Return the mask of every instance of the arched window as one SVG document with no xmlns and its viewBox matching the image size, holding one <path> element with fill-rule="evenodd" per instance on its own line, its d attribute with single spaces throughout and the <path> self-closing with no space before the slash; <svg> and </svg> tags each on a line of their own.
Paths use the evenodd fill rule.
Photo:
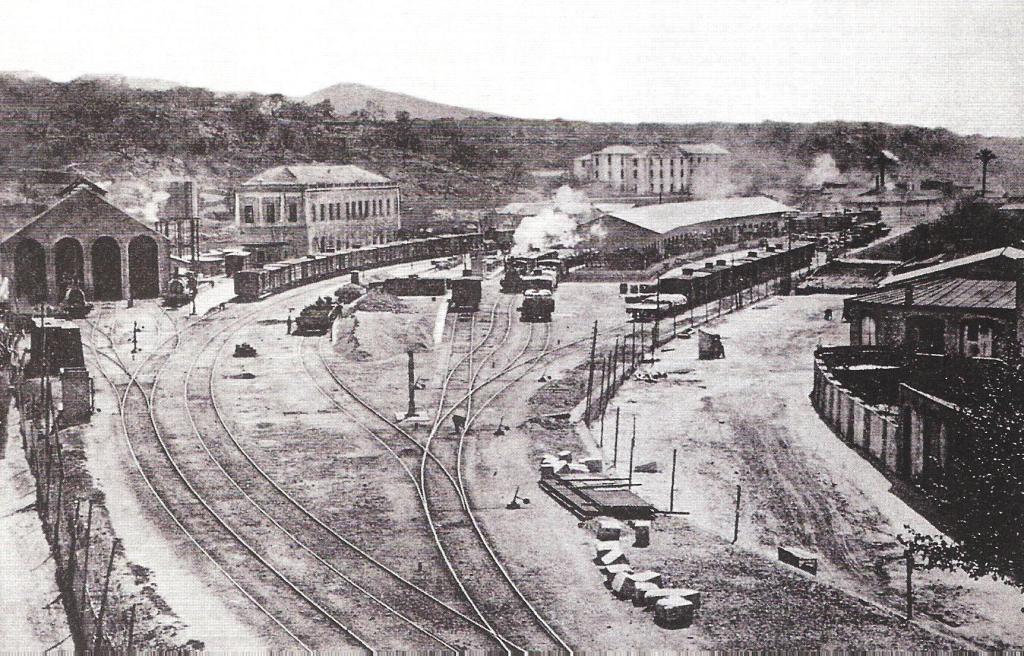
<svg viewBox="0 0 1024 656">
<path fill-rule="evenodd" d="M 861 335 L 860 344 L 863 346 L 873 346 L 877 345 L 877 326 L 875 318 L 868 315 L 861 318 L 860 324 L 861 330 Z"/>
</svg>

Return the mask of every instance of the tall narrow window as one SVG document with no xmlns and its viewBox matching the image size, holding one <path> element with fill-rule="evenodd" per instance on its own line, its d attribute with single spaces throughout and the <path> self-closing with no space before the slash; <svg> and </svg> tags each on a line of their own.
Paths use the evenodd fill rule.
<svg viewBox="0 0 1024 656">
<path fill-rule="evenodd" d="M 255 222 L 254 213 L 254 207 L 251 205 L 247 205 L 243 207 L 243 222 L 251 224 Z"/>
<path fill-rule="evenodd" d="M 861 320 L 861 345 L 866 346 L 872 346 L 877 345 L 877 325 L 875 319 L 870 316 L 864 316 Z"/>
<path fill-rule="evenodd" d="M 294 202 L 288 203 L 288 221 L 293 223 L 298 221 L 298 204 Z"/>
<path fill-rule="evenodd" d="M 270 202 L 264 204 L 264 221 L 267 223 L 273 223 L 276 221 L 276 217 L 275 212 L 276 208 L 274 203 Z"/>
</svg>

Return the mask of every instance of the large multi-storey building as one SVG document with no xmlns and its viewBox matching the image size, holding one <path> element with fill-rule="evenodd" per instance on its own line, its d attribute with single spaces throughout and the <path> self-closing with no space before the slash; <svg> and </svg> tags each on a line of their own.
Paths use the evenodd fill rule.
<svg viewBox="0 0 1024 656">
<path fill-rule="evenodd" d="M 244 182 L 235 195 L 235 215 L 241 242 L 246 246 L 276 248 L 275 253 L 285 257 L 384 243 L 394 240 L 401 226 L 399 186 L 385 177 L 351 165 L 288 165 L 269 169 Z"/>
<path fill-rule="evenodd" d="M 599 183 L 605 185 L 615 192 L 646 195 L 653 194 L 684 194 L 699 195 L 710 193 L 727 181 L 725 161 L 729 151 L 715 144 L 681 144 L 676 146 L 654 147 L 638 147 L 623 145 L 611 145 L 575 159 L 573 169 L 574 176 L 582 182 Z"/>
</svg>

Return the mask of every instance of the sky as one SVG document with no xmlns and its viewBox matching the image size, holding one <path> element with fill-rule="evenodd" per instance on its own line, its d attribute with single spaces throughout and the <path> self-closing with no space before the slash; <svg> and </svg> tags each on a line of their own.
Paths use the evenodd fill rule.
<svg viewBox="0 0 1024 656">
<path fill-rule="evenodd" d="M 727 1 L 719 0 L 520 0 L 512 2 L 483 0 L 378 0 L 210 1 L 34 0 L 5 3 L 0 12 L 0 70 L 31 70 L 60 82 L 85 74 L 111 73 L 162 79 L 224 91 L 252 91 L 300 96 L 340 82 L 354 82 L 446 103 L 518 117 L 640 122 L 865 120 L 948 128 L 964 134 L 1024 137 L 1024 0 L 860 0 Z"/>
</svg>

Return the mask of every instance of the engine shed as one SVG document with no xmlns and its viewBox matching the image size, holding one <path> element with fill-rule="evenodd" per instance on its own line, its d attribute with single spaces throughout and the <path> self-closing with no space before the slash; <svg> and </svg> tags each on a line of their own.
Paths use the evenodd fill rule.
<svg viewBox="0 0 1024 656">
<path fill-rule="evenodd" d="M 118 208 L 104 198 L 105 190 L 82 178 L 62 190 L 54 203 L 34 215 L 5 215 L 0 236 L 0 273 L 13 282 L 13 298 L 24 303 L 59 302 L 65 290 L 73 284 L 78 284 L 89 300 L 111 300 L 151 298 L 159 296 L 166 288 L 170 270 L 168 239 Z"/>
</svg>

